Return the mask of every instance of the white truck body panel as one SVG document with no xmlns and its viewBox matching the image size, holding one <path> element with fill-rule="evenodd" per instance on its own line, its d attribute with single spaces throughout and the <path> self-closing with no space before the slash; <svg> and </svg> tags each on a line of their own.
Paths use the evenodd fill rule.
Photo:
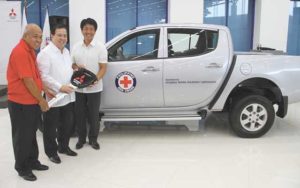
<svg viewBox="0 0 300 188">
<path fill-rule="evenodd" d="M 106 44 L 109 56 L 109 60 L 107 72 L 103 80 L 104 84 L 104 89 L 101 96 L 101 107 L 100 111 L 104 112 L 103 120 L 108 121 L 154 121 L 161 120 L 202 119 L 205 115 L 207 110 L 216 111 L 229 111 L 232 128 L 240 137 L 258 137 L 266 133 L 273 124 L 275 114 L 273 105 L 278 104 L 276 115 L 283 118 L 287 113 L 288 103 L 300 102 L 300 57 L 257 52 L 234 52 L 231 36 L 228 28 L 223 26 L 201 24 L 159 24 L 139 27 L 125 32 L 116 37 Z"/>
<path fill-rule="evenodd" d="M 296 56 L 276 55 L 238 55 L 234 69 L 230 78 L 221 96 L 212 109 L 214 111 L 218 111 L 222 110 L 227 99 L 232 89 L 245 80 L 253 78 L 265 78 L 271 81 L 279 87 L 281 91 L 283 96 L 288 96 L 288 102 L 291 103 L 300 102 L 300 87 L 298 83 L 300 83 L 300 57 Z"/>
</svg>

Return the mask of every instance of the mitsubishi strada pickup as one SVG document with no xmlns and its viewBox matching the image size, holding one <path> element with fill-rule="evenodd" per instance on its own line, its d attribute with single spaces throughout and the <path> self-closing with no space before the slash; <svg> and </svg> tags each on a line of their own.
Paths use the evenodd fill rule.
<svg viewBox="0 0 300 188">
<path fill-rule="evenodd" d="M 300 57 L 284 55 L 274 55 L 266 53 L 249 52 L 245 53 L 234 52 L 232 41 L 229 29 L 225 26 L 194 24 L 158 24 L 138 27 L 125 32 L 114 38 L 106 44 L 108 51 L 108 66 L 106 74 L 103 80 L 104 88 L 101 97 L 101 110 L 102 121 L 138 121 L 199 120 L 206 117 L 206 111 L 228 111 L 230 124 L 234 132 L 240 137 L 255 138 L 264 135 L 272 126 L 275 116 L 282 118 L 287 114 L 288 104 L 298 102 L 300 98 Z"/>
</svg>

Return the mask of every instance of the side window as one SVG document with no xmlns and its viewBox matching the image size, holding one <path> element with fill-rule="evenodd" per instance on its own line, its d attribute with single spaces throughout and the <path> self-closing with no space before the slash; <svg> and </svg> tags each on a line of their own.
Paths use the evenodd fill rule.
<svg viewBox="0 0 300 188">
<path fill-rule="evenodd" d="M 168 57 L 175 57 L 192 56 L 199 55 L 213 51 L 217 46 L 218 38 L 218 33 L 217 31 L 213 31 L 200 29 L 168 29 Z"/>
<path fill-rule="evenodd" d="M 109 61 L 119 61 L 134 60 L 149 59 L 153 59 L 157 58 L 158 51 L 159 37 L 159 29 L 155 29 L 157 30 L 151 30 L 143 31 L 136 33 L 130 35 L 118 42 L 108 50 Z"/>
</svg>

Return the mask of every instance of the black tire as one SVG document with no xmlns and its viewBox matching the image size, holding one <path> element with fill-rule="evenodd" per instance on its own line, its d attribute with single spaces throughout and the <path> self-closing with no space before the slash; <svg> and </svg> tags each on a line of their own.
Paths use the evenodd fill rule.
<svg viewBox="0 0 300 188">
<path fill-rule="evenodd" d="M 260 137 L 266 133 L 272 126 L 274 122 L 275 116 L 274 108 L 270 100 L 262 96 L 258 95 L 248 95 L 236 101 L 233 105 L 229 114 L 229 118 L 231 126 L 233 130 L 239 137 L 246 138 L 256 138 Z"/>
</svg>

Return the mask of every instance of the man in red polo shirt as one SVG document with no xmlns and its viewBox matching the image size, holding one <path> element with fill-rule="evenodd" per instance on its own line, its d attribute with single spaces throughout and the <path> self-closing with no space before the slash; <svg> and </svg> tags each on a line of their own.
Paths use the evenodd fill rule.
<svg viewBox="0 0 300 188">
<path fill-rule="evenodd" d="M 42 32 L 38 25 L 32 24 L 28 24 L 25 29 L 22 39 L 12 51 L 10 56 L 7 70 L 8 92 L 8 106 L 12 128 L 12 132 L 13 146 L 15 158 L 15 168 L 20 176 L 29 181 L 34 181 L 38 178 L 32 173 L 32 170 L 47 170 L 48 166 L 41 164 L 38 159 L 38 147 L 36 139 L 36 133 L 41 112 L 49 110 L 48 104 L 42 96 L 41 92 L 42 90 L 42 83 L 36 62 L 36 55 L 34 50 L 39 48 L 42 40 Z"/>
</svg>

